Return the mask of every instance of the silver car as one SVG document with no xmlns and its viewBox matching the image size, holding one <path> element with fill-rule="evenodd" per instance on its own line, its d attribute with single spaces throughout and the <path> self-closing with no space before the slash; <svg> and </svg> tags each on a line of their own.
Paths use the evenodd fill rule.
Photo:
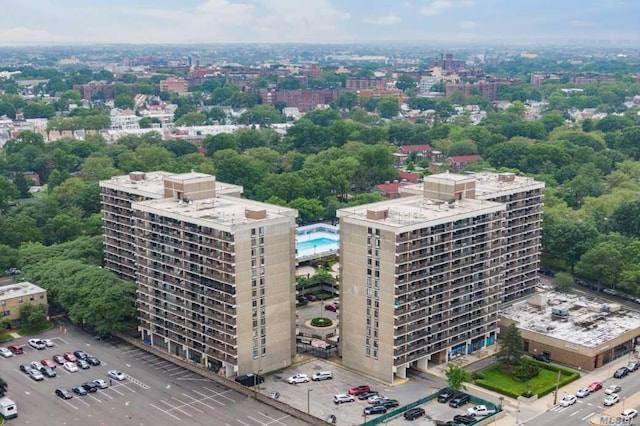
<svg viewBox="0 0 640 426">
<path fill-rule="evenodd" d="M 8 348 L 4 347 L 0 347 L 0 356 L 5 357 L 3 358 L 8 358 L 13 356 L 13 354 Z"/>
</svg>

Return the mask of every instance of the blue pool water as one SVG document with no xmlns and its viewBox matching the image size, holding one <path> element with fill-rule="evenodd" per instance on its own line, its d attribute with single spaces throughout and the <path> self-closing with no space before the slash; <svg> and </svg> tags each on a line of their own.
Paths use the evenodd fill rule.
<svg viewBox="0 0 640 426">
<path fill-rule="evenodd" d="M 298 242 L 296 246 L 297 250 L 314 250 L 314 246 L 319 252 L 322 247 L 329 245 L 336 245 L 338 241 L 323 237 L 322 237 L 302 242 Z"/>
</svg>

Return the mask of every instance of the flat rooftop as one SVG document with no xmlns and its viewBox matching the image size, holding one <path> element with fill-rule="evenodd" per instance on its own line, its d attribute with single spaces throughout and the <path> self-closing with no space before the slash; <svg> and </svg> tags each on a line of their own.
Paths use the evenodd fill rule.
<svg viewBox="0 0 640 426">
<path fill-rule="evenodd" d="M 617 304 L 603 302 L 593 297 L 561 293 L 551 291 L 539 293 L 524 301 L 518 302 L 502 309 L 500 316 L 515 321 L 519 328 L 562 340 L 566 342 L 589 348 L 595 348 L 608 342 L 613 339 L 630 331 L 640 328 L 640 312 L 629 310 Z M 568 315 L 566 319 L 551 316 L 553 308 L 565 308 Z"/>
<path fill-rule="evenodd" d="M 29 282 L 24 281 L 19 283 L 11 284 L 0 286 L 0 300 L 5 300 L 14 298 L 22 296 L 27 296 L 35 294 L 39 294 L 47 291 Z"/>
<path fill-rule="evenodd" d="M 206 226 L 219 227 L 217 226 L 228 227 L 288 217 L 297 217 L 297 210 L 275 205 L 228 196 L 220 196 L 213 198 L 184 202 L 169 198 L 158 199 L 135 203 L 133 208 L 145 211 L 156 212 L 168 216 L 183 219 L 189 219 L 194 222 L 198 222 Z M 249 213 L 256 212 L 256 214 Z"/>
<path fill-rule="evenodd" d="M 368 223 L 375 227 L 384 227 L 397 230 L 407 227 L 421 227 L 428 223 L 439 224 L 492 212 L 505 210 L 505 204 L 472 199 L 467 199 L 450 203 L 425 198 L 421 196 L 414 196 L 340 209 L 337 213 L 338 217 Z M 383 212 L 387 211 L 384 219 L 375 219 L 369 218 L 368 212 Z"/>
<path fill-rule="evenodd" d="M 109 179 L 100 182 L 100 186 L 102 186 L 125 191 L 150 198 L 164 198 L 164 179 L 170 177 L 184 180 L 213 177 L 210 175 L 197 172 L 190 172 L 178 174 L 164 171 L 144 172 L 144 179 L 140 180 L 132 180 L 130 175 L 115 176 Z M 215 182 L 215 189 L 217 194 L 227 194 L 232 193 L 241 194 L 243 190 L 242 186 L 216 181 Z"/>
</svg>

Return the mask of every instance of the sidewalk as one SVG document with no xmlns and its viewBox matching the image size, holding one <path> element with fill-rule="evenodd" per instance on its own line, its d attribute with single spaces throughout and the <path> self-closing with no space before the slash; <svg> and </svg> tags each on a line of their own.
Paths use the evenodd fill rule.
<svg viewBox="0 0 640 426">
<path fill-rule="evenodd" d="M 535 401 L 526 402 L 503 396 L 495 392 L 480 387 L 470 383 L 466 383 L 467 390 L 499 406 L 501 396 L 503 400 L 502 405 L 506 415 L 500 419 L 494 420 L 495 426 L 510 426 L 526 424 L 529 420 L 554 407 L 554 392 L 550 393 Z M 582 372 L 581 377 L 571 383 L 558 389 L 557 402 L 566 394 L 574 393 L 579 389 L 585 387 L 594 382 L 603 382 L 603 389 L 611 383 L 604 383 L 611 380 L 615 370 L 628 364 L 629 357 L 625 356 L 591 372 Z M 640 403 L 640 393 L 626 399 L 625 403 L 626 407 L 634 407 Z M 428 370 L 428 372 L 437 376 L 443 377 L 445 366 L 441 365 Z M 622 410 L 621 402 L 607 410 L 604 414 L 618 415 Z M 600 413 L 593 417 L 599 422 Z"/>
</svg>

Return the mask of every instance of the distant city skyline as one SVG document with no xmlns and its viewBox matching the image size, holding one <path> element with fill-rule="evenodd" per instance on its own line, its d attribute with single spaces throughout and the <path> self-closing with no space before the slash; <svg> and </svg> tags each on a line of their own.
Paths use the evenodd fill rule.
<svg viewBox="0 0 640 426">
<path fill-rule="evenodd" d="M 309 43 L 334 43 L 392 41 L 448 42 L 453 44 L 486 42 L 521 43 L 545 43 L 596 40 L 623 41 L 640 46 L 640 32 L 637 28 L 640 2 L 632 0 L 538 0 L 534 1 L 508 0 L 345 0 L 184 0 L 177 2 L 170 0 L 28 0 L 3 0 L 3 13 L 0 17 L 0 45 L 33 44 L 148 43 L 298 42 Z"/>
</svg>

